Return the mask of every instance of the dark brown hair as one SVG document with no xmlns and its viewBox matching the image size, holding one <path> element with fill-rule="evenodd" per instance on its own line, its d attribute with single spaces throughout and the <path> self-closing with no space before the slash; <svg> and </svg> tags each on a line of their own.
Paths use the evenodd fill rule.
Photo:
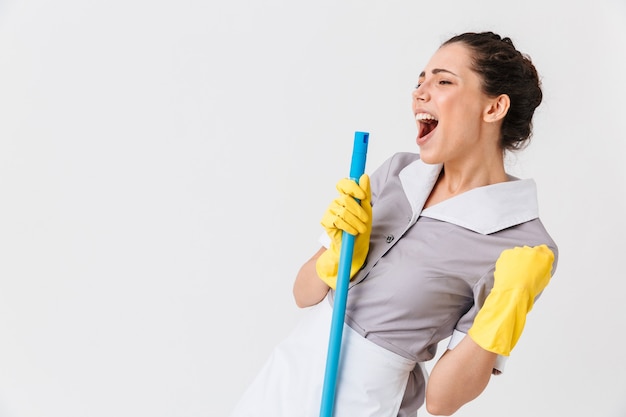
<svg viewBox="0 0 626 417">
<path fill-rule="evenodd" d="M 457 42 L 465 45 L 473 51 L 473 62 L 472 69 L 482 78 L 483 90 L 489 97 L 495 97 L 505 93 L 510 99 L 510 107 L 503 121 L 500 144 L 503 150 L 516 150 L 524 148 L 532 135 L 532 120 L 534 112 L 542 100 L 542 94 L 541 85 L 537 71 L 529 56 L 518 51 L 509 37 L 504 38 L 492 32 L 483 32 L 479 33 L 467 32 L 453 37 L 443 43 L 442 46 Z"/>
</svg>

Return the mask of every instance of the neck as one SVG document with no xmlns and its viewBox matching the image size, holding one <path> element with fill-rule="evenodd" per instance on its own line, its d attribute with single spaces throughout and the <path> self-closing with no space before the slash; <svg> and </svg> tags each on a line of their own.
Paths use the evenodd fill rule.
<svg viewBox="0 0 626 417">
<path fill-rule="evenodd" d="M 474 163 L 466 160 L 459 164 L 452 162 L 448 162 L 444 164 L 441 175 L 438 181 L 439 185 L 454 195 L 470 190 L 477 187 L 484 186 L 506 181 L 508 180 L 504 167 L 504 162 L 502 157 L 499 158 L 483 159 Z"/>
<path fill-rule="evenodd" d="M 490 158 L 484 158 L 474 161 L 465 159 L 461 162 L 449 161 L 445 163 L 438 179 L 426 203 L 426 207 L 430 206 L 475 188 L 508 181 L 508 177 L 504 168 L 503 154 Z"/>
</svg>

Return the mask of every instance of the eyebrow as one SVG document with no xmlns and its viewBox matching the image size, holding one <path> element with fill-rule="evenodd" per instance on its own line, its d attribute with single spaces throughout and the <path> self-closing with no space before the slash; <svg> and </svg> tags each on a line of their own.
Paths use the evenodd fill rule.
<svg viewBox="0 0 626 417">
<path fill-rule="evenodd" d="M 431 71 L 431 72 L 433 75 L 444 72 L 444 73 L 448 73 L 454 76 L 458 77 L 458 75 L 449 70 L 438 68 L 436 68 Z M 419 76 L 421 78 L 425 76 L 427 74 L 423 71 L 422 71 Z"/>
</svg>

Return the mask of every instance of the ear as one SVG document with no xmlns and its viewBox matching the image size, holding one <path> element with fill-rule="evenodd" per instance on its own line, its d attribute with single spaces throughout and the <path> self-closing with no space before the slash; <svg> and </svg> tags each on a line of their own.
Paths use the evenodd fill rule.
<svg viewBox="0 0 626 417">
<path fill-rule="evenodd" d="M 496 122 L 503 119 L 506 115 L 510 107 L 510 100 L 509 96 L 505 94 L 502 94 L 489 101 L 487 106 L 484 111 L 483 118 L 485 122 Z"/>
</svg>

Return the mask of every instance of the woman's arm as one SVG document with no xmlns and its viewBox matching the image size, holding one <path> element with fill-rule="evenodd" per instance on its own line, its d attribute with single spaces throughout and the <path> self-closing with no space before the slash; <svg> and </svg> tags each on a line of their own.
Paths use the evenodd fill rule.
<svg viewBox="0 0 626 417">
<path fill-rule="evenodd" d="M 434 366 L 428 381 L 426 392 L 426 408 L 429 413 L 435 415 L 450 415 L 457 411 L 460 407 L 478 397 L 487 386 L 498 355 L 482 348 L 467 336 L 453 349 L 445 352 Z"/>
<path fill-rule="evenodd" d="M 297 275 L 293 288 L 293 292 L 296 303 L 298 307 L 303 308 L 317 304 L 324 299 L 330 287 L 323 281 L 319 277 L 316 270 L 316 265 L 317 259 L 327 250 L 322 246 L 313 256 L 313 257 L 303 264 Z"/>
<path fill-rule="evenodd" d="M 353 179 L 345 178 L 340 179 L 336 186 L 340 195 L 331 202 L 322 219 L 321 224 L 330 238 L 330 244 L 328 249 L 322 246 L 301 268 L 297 275 L 293 288 L 293 292 L 296 303 L 299 307 L 307 307 L 317 304 L 324 299 L 330 287 L 335 288 L 340 257 L 340 251 L 344 231 L 355 236 L 352 261 L 350 268 L 350 280 L 354 277 L 365 261 L 369 248 L 369 243 L 372 226 L 372 212 L 370 180 L 368 174 L 363 174 L 357 183 Z"/>
<path fill-rule="evenodd" d="M 533 247 L 525 246 L 504 250 L 496 262 L 494 273 L 494 285 L 476 316 L 468 334 L 454 350 L 448 350 L 435 365 L 427 387 L 426 396 L 426 405 L 429 412 L 436 415 L 450 415 L 463 405 L 477 397 L 486 387 L 498 354 L 508 356 L 520 337 L 523 330 L 527 314 L 532 308 L 535 299 L 550 281 L 554 258 L 554 252 L 544 244 Z"/>
</svg>

